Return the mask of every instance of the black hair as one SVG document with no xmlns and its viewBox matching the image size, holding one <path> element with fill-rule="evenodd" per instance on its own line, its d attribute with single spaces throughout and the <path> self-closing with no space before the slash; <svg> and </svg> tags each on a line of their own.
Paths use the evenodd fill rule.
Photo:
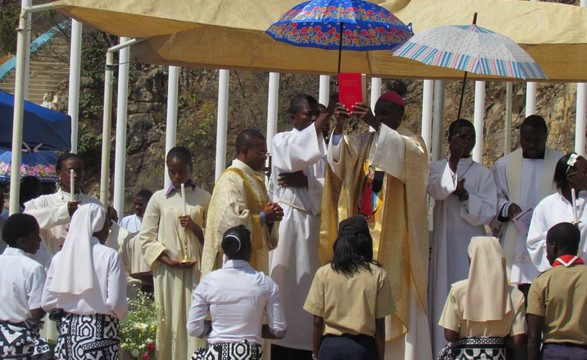
<svg viewBox="0 0 587 360">
<path fill-rule="evenodd" d="M 141 190 L 134 195 L 137 197 L 141 197 L 144 199 L 149 200 L 153 194 L 153 192 L 147 189 L 143 189 Z"/>
<path fill-rule="evenodd" d="M 568 183 L 567 174 L 569 169 L 569 165 L 567 163 L 570 157 L 574 153 L 570 153 L 562 156 L 558 161 L 555 168 L 553 179 L 557 189 L 561 190 L 562 189 L 568 187 Z"/>
<path fill-rule="evenodd" d="M 246 129 L 241 132 L 237 137 L 236 142 L 236 154 L 240 153 L 242 148 L 246 147 L 250 148 L 255 146 L 257 141 L 265 141 L 265 138 L 261 132 L 255 129 Z"/>
<path fill-rule="evenodd" d="M 230 228 L 224 233 L 222 242 L 221 243 L 221 248 L 229 260 L 244 260 L 249 261 L 251 254 L 251 242 L 250 238 L 251 234 L 249 230 L 242 225 Z"/>
<path fill-rule="evenodd" d="M 312 96 L 304 93 L 300 93 L 293 96 L 290 100 L 290 104 L 287 110 L 289 114 L 297 114 L 301 109 L 307 105 L 314 106 L 318 107 L 318 101 Z"/>
<path fill-rule="evenodd" d="M 4 224 L 2 231 L 2 238 L 5 243 L 12 247 L 16 245 L 17 240 L 20 238 L 24 238 L 32 232 L 36 231 L 39 227 L 38 223 L 34 217 L 28 214 L 23 214 L 17 213 L 8 217 L 8 218 Z"/>
<path fill-rule="evenodd" d="M 179 159 L 189 166 L 192 166 L 192 155 L 190 151 L 185 147 L 181 146 L 176 146 L 169 150 L 168 154 L 167 152 L 166 162 L 173 158 L 175 158 Z"/>
<path fill-rule="evenodd" d="M 26 176 L 21 179 L 20 184 L 20 192 L 19 201 L 22 205 L 26 202 L 39 196 L 41 192 L 41 183 L 39 179 L 35 176 Z"/>
<path fill-rule="evenodd" d="M 548 133 L 548 129 L 545 120 L 542 116 L 533 114 L 525 118 L 520 127 L 520 129 L 525 126 L 527 126 L 536 129 L 541 130 L 546 134 Z"/>
<path fill-rule="evenodd" d="M 467 127 L 472 128 L 474 131 L 475 129 L 474 125 L 469 121 L 469 120 L 461 118 L 461 119 L 454 120 L 449 126 L 448 133 L 448 137 L 449 139 L 453 137 L 458 131 L 459 129 L 463 127 Z"/>
<path fill-rule="evenodd" d="M 83 159 L 80 155 L 73 153 L 66 152 L 66 153 L 61 154 L 58 158 L 56 164 L 56 171 L 59 172 L 61 171 L 63 163 L 68 160 L 70 159 L 74 159 L 78 160 L 81 164 L 82 166 L 82 170 L 84 167 L 84 163 Z"/>
<path fill-rule="evenodd" d="M 567 222 L 563 222 L 555 225 L 548 230 L 546 238 L 547 243 L 551 244 L 556 243 L 556 245 L 559 255 L 577 255 L 580 241 L 580 231 L 577 226 Z"/>
<path fill-rule="evenodd" d="M 330 265 L 335 272 L 341 273 L 347 276 L 351 276 L 357 273 L 362 269 L 371 271 L 370 264 L 379 265 L 373 259 L 373 242 L 369 231 L 358 231 L 351 225 L 345 226 L 341 224 L 336 241 L 333 246 L 334 255 Z"/>
</svg>

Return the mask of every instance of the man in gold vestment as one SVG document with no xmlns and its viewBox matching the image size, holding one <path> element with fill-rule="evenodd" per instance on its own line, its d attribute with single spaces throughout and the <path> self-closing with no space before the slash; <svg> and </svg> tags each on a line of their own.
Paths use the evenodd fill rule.
<svg viewBox="0 0 587 360">
<path fill-rule="evenodd" d="M 422 138 L 413 134 L 401 124 L 404 116 L 404 100 L 396 91 L 390 91 L 381 96 L 376 103 L 374 116 L 368 106 L 358 103 L 350 110 L 339 104 L 335 112 L 337 122 L 328 151 L 328 160 L 331 170 L 327 172 L 323 197 L 320 245 L 320 259 L 322 263 L 332 258 L 332 245 L 336 235 L 336 225 L 340 219 L 359 214 L 367 218 L 374 243 L 374 258 L 383 265 L 391 281 L 396 313 L 386 318 L 386 359 L 428 359 L 432 357 L 427 311 L 428 242 L 426 189 L 428 174 L 428 158 L 426 148 Z M 342 134 L 344 123 L 351 116 L 357 116 L 377 131 L 350 136 Z"/>
<path fill-rule="evenodd" d="M 250 263 L 253 268 L 268 274 L 268 251 L 276 247 L 277 239 L 277 229 L 272 225 L 283 217 L 283 211 L 278 204 L 269 202 L 263 174 L 267 152 L 266 140 L 262 134 L 256 130 L 248 129 L 238 135 L 236 143 L 237 157 L 218 179 L 214 188 L 208 211 L 204 248 L 202 256 L 201 272 L 203 277 L 209 272 L 222 266 L 222 256 L 220 245 L 225 231 L 236 226 L 243 225 L 251 231 L 251 237 L 253 252 Z"/>
</svg>

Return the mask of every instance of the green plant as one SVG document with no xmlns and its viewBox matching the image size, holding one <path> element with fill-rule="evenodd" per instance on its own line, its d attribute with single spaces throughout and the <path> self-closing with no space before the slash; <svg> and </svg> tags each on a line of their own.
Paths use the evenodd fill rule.
<svg viewBox="0 0 587 360">
<path fill-rule="evenodd" d="M 133 360 L 149 360 L 155 358 L 155 350 L 156 346 L 155 342 L 157 326 L 156 311 L 154 300 L 143 292 L 139 291 L 137 297 L 129 301 L 129 311 L 127 319 L 121 322 L 120 326 L 121 340 L 121 348 L 129 354 Z"/>
</svg>

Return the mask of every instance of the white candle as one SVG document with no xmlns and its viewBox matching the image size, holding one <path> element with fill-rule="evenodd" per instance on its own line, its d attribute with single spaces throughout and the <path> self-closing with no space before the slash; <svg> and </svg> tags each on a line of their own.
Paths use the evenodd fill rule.
<svg viewBox="0 0 587 360">
<path fill-rule="evenodd" d="M 75 183 L 74 176 L 74 169 L 70 169 L 70 186 L 71 202 L 75 202 L 74 187 L 74 181 Z"/>
<path fill-rule="evenodd" d="M 183 215 L 187 215 L 187 208 L 185 194 L 185 187 L 184 183 L 181 183 L 181 193 L 183 209 Z"/>
<path fill-rule="evenodd" d="M 576 193 L 574 188 L 571 188 L 572 205 L 574 221 L 577 222 L 578 222 L 577 212 L 576 205 Z"/>
</svg>

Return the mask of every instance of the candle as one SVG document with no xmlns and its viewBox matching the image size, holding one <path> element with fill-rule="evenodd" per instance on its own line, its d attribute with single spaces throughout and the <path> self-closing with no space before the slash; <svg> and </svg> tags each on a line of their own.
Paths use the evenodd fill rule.
<svg viewBox="0 0 587 360">
<path fill-rule="evenodd" d="M 187 215 L 187 210 L 185 194 L 185 186 L 182 182 L 181 187 L 181 193 L 183 209 L 183 215 Z"/>
<path fill-rule="evenodd" d="M 74 192 L 75 194 L 74 187 L 74 181 L 75 183 L 74 176 L 74 169 L 70 169 L 70 186 L 71 202 L 75 202 L 75 197 Z"/>
<path fill-rule="evenodd" d="M 576 223 L 578 223 L 577 211 L 576 206 L 576 193 L 574 188 L 571 188 L 572 205 L 574 221 Z"/>
</svg>

